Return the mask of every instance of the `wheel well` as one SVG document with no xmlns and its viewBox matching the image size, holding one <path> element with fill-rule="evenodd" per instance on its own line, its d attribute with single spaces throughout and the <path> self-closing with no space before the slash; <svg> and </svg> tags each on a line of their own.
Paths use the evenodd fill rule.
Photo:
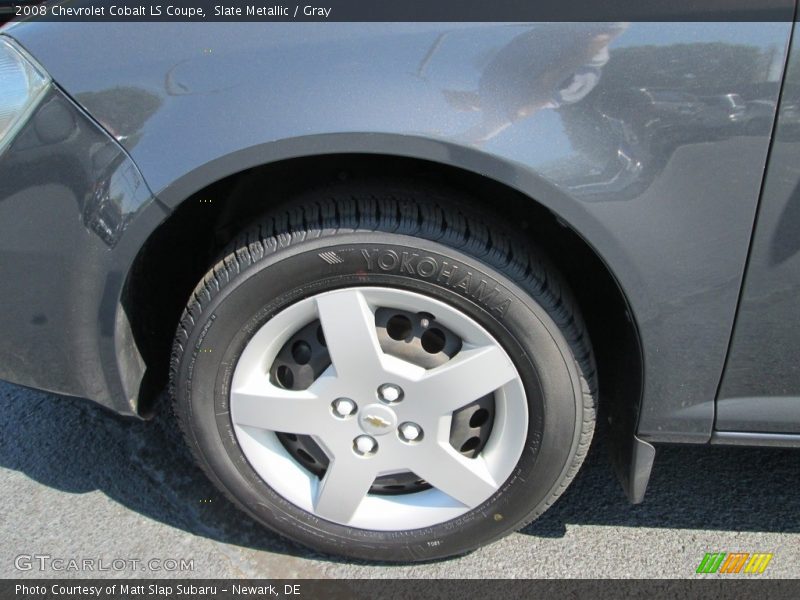
<svg viewBox="0 0 800 600">
<path fill-rule="evenodd" d="M 641 396 L 642 364 L 638 333 L 626 300 L 611 272 L 589 244 L 547 209 L 529 197 L 492 179 L 461 169 L 428 161 L 391 156 L 345 154 L 291 159 L 246 170 L 216 182 L 186 199 L 150 237 L 136 258 L 127 280 L 122 301 L 138 347 L 147 367 L 140 391 L 138 408 L 139 414 L 148 414 L 156 397 L 166 384 L 173 335 L 183 309 L 196 285 L 221 251 L 243 227 L 274 205 L 303 191 L 333 181 L 404 177 L 447 187 L 504 208 L 501 217 L 520 230 L 542 250 L 567 280 L 576 298 L 587 324 L 598 366 L 601 414 L 620 415 L 623 421 L 635 422 Z"/>
</svg>

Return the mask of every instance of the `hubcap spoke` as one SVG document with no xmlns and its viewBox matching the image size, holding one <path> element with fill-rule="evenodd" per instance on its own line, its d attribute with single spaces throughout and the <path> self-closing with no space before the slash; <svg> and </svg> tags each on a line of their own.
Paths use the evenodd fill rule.
<svg viewBox="0 0 800 600">
<path fill-rule="evenodd" d="M 468 507 L 473 508 L 485 500 L 495 492 L 498 486 L 488 469 L 486 464 L 482 457 L 471 459 L 464 457 L 449 446 L 440 443 L 436 446 L 438 450 L 432 451 L 426 459 L 416 466 L 414 472 L 433 486 Z"/>
<path fill-rule="evenodd" d="M 363 373 L 382 369 L 380 357 L 382 353 L 376 332 L 374 315 L 361 291 L 348 289 L 322 295 L 316 299 L 320 319 L 330 357 L 338 376 L 342 378 L 359 378 Z"/>
<path fill-rule="evenodd" d="M 317 515 L 326 519 L 342 523 L 348 523 L 351 519 L 366 496 L 375 479 L 375 473 L 362 459 L 345 457 L 337 457 L 329 465 L 324 477 L 320 483 L 314 503 L 314 509 Z"/>
<path fill-rule="evenodd" d="M 499 347 L 491 345 L 462 351 L 447 363 L 431 371 L 419 381 L 416 387 L 415 394 L 424 399 L 427 407 L 441 415 L 450 413 L 477 399 L 495 391 L 517 377 L 516 370 L 509 358 Z"/>
<path fill-rule="evenodd" d="M 321 432 L 329 425 L 328 406 L 325 400 L 321 400 L 314 390 L 315 386 L 303 391 L 284 390 L 265 381 L 261 386 L 250 385 L 231 392 L 232 420 L 238 425 L 249 426 L 272 431 L 299 434 L 313 434 Z"/>
</svg>

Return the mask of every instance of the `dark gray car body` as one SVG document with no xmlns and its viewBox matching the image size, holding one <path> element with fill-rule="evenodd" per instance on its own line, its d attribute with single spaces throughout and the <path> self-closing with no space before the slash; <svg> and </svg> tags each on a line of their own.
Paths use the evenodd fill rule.
<svg viewBox="0 0 800 600">
<path fill-rule="evenodd" d="M 138 349 L 124 300 L 134 261 L 156 228 L 199 190 L 243 169 L 301 157 L 355 153 L 410 157 L 459 168 L 514 189 L 548 210 L 586 242 L 608 268 L 626 301 L 641 355 L 631 358 L 631 376 L 642 380 L 632 407 L 632 428 L 620 458 L 631 479 L 646 477 L 653 456 L 645 442 L 731 442 L 795 444 L 800 428 L 800 195 L 800 149 L 795 118 L 781 106 L 798 106 L 800 85 L 784 83 L 787 70 L 800 71 L 800 51 L 788 56 L 793 23 L 467 24 L 325 24 L 27 23 L 4 30 L 48 70 L 57 87 L 0 161 L 0 277 L 4 289 L 0 317 L 0 379 L 91 399 L 124 414 L 136 414 L 147 364 Z M 747 113 L 710 115 L 729 93 L 759 104 L 758 119 L 746 120 Z M 42 140 L 35 132 L 49 129 L 47 118 L 73 129 L 64 139 Z"/>
</svg>

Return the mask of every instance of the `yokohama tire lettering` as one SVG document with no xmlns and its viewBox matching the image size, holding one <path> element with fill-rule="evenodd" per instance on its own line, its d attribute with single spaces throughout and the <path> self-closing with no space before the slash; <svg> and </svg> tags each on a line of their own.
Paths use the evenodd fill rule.
<svg viewBox="0 0 800 600">
<path fill-rule="evenodd" d="M 422 279 L 434 281 L 477 301 L 500 318 L 504 317 L 511 303 L 510 299 L 496 283 L 474 272 L 467 267 L 428 255 L 407 251 L 398 252 L 391 249 L 376 249 L 372 250 L 362 249 L 361 253 L 366 263 L 367 270 L 416 276 Z"/>
</svg>

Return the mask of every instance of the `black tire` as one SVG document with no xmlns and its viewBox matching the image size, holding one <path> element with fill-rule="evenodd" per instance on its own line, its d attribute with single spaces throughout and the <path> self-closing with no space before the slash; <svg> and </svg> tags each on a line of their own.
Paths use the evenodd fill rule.
<svg viewBox="0 0 800 600">
<path fill-rule="evenodd" d="M 590 342 L 579 312 L 556 272 L 542 261 L 540 254 L 506 227 L 444 192 L 403 183 L 344 184 L 304 195 L 269 215 L 240 235 L 194 291 L 177 330 L 171 364 L 171 390 L 178 420 L 194 456 L 213 482 L 242 510 L 271 529 L 319 551 L 370 560 L 391 561 L 429 560 L 463 553 L 517 530 L 539 516 L 556 500 L 576 474 L 588 450 L 595 423 L 596 376 Z M 304 296 L 350 285 L 377 285 L 402 288 L 434 296 L 469 315 L 491 333 L 508 352 L 521 375 L 528 398 L 530 422 L 525 449 L 512 475 L 486 503 L 454 520 L 431 527 L 400 532 L 355 529 L 321 519 L 287 502 L 267 485 L 249 465 L 235 439 L 228 409 L 228 389 L 234 364 L 249 339 L 272 315 Z M 398 260 L 368 261 L 361 250 L 395 256 L 408 252 L 457 266 L 498 291 L 481 302 L 475 293 L 414 269 L 400 269 Z M 333 251 L 343 262 L 329 265 L 319 253 Z"/>
</svg>

